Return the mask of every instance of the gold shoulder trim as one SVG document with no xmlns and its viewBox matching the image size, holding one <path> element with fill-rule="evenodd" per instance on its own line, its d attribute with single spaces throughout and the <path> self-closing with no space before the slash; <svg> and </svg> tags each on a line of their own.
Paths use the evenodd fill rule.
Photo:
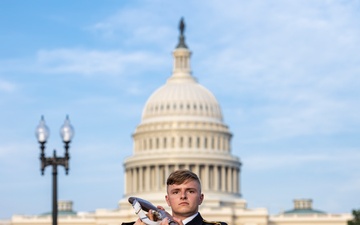
<svg viewBox="0 0 360 225">
<path fill-rule="evenodd" d="M 211 221 L 203 220 L 203 223 L 213 225 L 218 225 L 227 224 L 222 222 L 216 221 Z"/>
</svg>

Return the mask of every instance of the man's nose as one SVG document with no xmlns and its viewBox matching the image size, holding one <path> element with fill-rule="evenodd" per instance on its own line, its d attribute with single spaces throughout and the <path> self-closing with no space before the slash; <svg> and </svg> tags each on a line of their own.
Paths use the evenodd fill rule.
<svg viewBox="0 0 360 225">
<path fill-rule="evenodd" d="M 187 197 L 186 196 L 186 192 L 182 192 L 181 195 L 181 199 L 186 199 Z"/>
</svg>

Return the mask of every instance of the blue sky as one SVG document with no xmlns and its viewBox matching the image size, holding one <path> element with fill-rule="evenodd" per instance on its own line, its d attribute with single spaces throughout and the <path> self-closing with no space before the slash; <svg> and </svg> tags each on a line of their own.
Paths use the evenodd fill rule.
<svg viewBox="0 0 360 225">
<path fill-rule="evenodd" d="M 272 215 L 293 208 L 293 198 L 313 198 L 313 208 L 332 213 L 347 213 L 360 206 L 360 112 L 360 23 L 360 2 L 351 0 L 289 1 L 282 0 L 268 1 L 149 1 L 44 1 L 2 1 L 0 10 L 0 219 L 10 218 L 14 214 L 40 214 L 51 210 L 51 168 L 47 168 L 43 177 L 40 172 L 39 146 L 33 133 L 43 114 L 51 132 L 46 151 L 48 157 L 55 148 L 59 156 L 63 154 L 63 145 L 58 132 L 68 114 L 75 129 L 75 136 L 70 149 L 71 158 L 69 175 L 65 176 L 64 168 L 59 168 L 59 200 L 74 200 L 74 211 L 92 211 L 100 208 L 115 209 L 123 194 L 123 160 L 132 154 L 132 133 L 141 120 L 142 109 L 148 97 L 172 74 L 172 52 L 177 44 L 179 19 L 184 16 L 186 41 L 192 52 L 192 72 L 199 82 L 214 93 L 221 105 L 225 121 L 234 135 L 232 142 L 232 153 L 240 158 L 243 164 L 241 175 L 241 191 L 250 208 L 266 207 Z"/>
</svg>

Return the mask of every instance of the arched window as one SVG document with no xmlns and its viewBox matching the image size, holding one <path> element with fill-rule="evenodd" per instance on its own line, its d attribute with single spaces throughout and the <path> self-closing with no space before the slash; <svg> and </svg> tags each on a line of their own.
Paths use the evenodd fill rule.
<svg viewBox="0 0 360 225">
<path fill-rule="evenodd" d="M 184 143 L 183 137 L 180 137 L 180 148 L 183 148 L 183 141 Z"/>
<path fill-rule="evenodd" d="M 175 138 L 173 136 L 171 139 L 171 147 L 174 148 L 175 146 Z"/>
<path fill-rule="evenodd" d="M 167 141 L 166 143 L 167 140 L 165 136 L 163 139 L 163 147 L 166 148 L 167 148 Z"/>
</svg>

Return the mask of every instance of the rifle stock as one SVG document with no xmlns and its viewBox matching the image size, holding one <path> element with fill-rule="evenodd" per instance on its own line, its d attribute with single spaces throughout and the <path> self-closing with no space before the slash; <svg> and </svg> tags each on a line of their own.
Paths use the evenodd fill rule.
<svg viewBox="0 0 360 225">
<path fill-rule="evenodd" d="M 164 210 L 158 208 L 148 201 L 140 198 L 134 197 L 129 197 L 128 199 L 129 203 L 133 205 L 134 209 L 137 203 L 140 205 L 141 209 L 147 212 L 149 212 L 149 210 L 152 210 L 153 213 L 156 221 L 151 221 L 147 216 L 146 219 L 143 215 L 141 218 L 139 214 L 139 210 L 135 213 L 138 214 L 141 220 L 146 223 L 152 225 L 154 225 L 154 223 L 159 224 L 164 218 L 168 218 L 169 224 L 172 225 L 177 225 L 177 221 L 176 223 L 173 218 L 169 213 Z"/>
</svg>

